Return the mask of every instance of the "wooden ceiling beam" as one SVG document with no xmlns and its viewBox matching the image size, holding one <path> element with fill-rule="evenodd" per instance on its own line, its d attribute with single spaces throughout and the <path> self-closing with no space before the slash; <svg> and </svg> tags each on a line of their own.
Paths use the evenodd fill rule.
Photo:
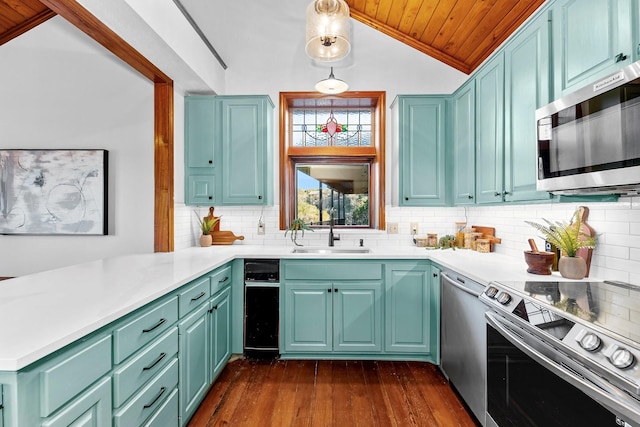
<svg viewBox="0 0 640 427">
<path fill-rule="evenodd" d="M 2 45 L 26 32 L 51 18 L 57 14 L 49 9 L 43 11 L 24 21 L 18 25 L 12 27 L 11 29 L 0 34 L 0 45 Z"/>
</svg>

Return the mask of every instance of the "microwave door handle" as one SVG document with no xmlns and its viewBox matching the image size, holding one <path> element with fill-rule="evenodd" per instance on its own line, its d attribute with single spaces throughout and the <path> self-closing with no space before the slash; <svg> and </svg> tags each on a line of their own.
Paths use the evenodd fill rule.
<svg viewBox="0 0 640 427">
<path fill-rule="evenodd" d="M 611 410 L 640 423 L 640 412 L 637 407 L 637 402 L 632 402 L 630 397 L 623 392 L 613 387 L 608 383 L 599 379 L 596 375 L 578 368 L 568 359 L 559 353 L 561 359 L 566 359 L 562 363 L 556 362 L 525 343 L 522 338 L 518 336 L 505 327 L 499 315 L 492 312 L 485 312 L 487 323 L 499 332 L 502 336 L 528 356 L 553 373 L 579 389 L 592 398 Z M 540 343 L 552 351 L 558 352 L 545 344 Z"/>
<path fill-rule="evenodd" d="M 480 297 L 481 293 L 475 291 L 466 287 L 461 284 L 458 283 L 452 279 L 445 273 L 441 273 L 441 276 L 446 282 L 455 287 L 475 297 Z"/>
</svg>

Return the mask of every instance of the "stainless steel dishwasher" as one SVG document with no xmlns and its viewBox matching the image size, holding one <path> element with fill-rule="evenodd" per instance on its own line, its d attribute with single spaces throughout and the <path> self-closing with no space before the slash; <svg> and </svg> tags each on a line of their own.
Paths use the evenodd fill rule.
<svg viewBox="0 0 640 427">
<path fill-rule="evenodd" d="M 484 286 L 450 270 L 442 270 L 441 277 L 441 369 L 450 382 L 463 399 L 481 425 L 485 426 L 486 418 L 486 325 L 485 316 L 486 306 L 477 298 L 484 291 Z"/>
</svg>

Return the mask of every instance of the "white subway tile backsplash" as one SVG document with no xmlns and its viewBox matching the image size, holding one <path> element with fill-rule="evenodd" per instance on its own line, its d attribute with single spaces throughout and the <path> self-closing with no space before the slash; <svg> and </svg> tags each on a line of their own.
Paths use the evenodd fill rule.
<svg viewBox="0 0 640 427">
<path fill-rule="evenodd" d="M 640 197 L 622 198 L 616 203 L 547 203 L 527 205 L 505 205 L 462 207 L 429 208 L 386 206 L 386 222 L 398 222 L 399 234 L 391 234 L 377 230 L 339 230 L 342 239 L 335 244 L 341 246 L 356 246 L 361 238 L 366 246 L 401 247 L 411 245 L 410 222 L 419 223 L 419 236 L 424 236 L 428 233 L 436 233 L 440 236 L 455 233 L 455 222 L 466 221 L 468 225 L 482 225 L 496 228 L 496 236 L 502 238 L 502 243 L 495 246 L 496 252 L 519 259 L 523 258 L 523 251 L 529 249 L 527 240 L 534 236 L 539 247 L 543 247 L 544 243 L 535 229 L 523 221 L 528 220 L 539 222 L 544 218 L 554 221 L 569 221 L 578 205 L 589 206 L 588 222 L 596 231 L 598 244 L 593 254 L 590 276 L 632 282 L 640 285 Z M 287 245 L 293 247 L 293 243 L 279 228 L 279 206 L 264 207 L 240 206 L 236 207 L 215 207 L 215 215 L 221 217 L 221 229 L 244 235 L 246 240 L 234 244 L 270 245 Z M 206 207 L 195 208 L 183 205 L 175 205 L 174 248 L 178 250 L 197 245 L 198 233 L 194 210 L 202 217 L 209 213 Z M 303 238 L 297 238 L 301 243 L 307 245 L 325 245 L 329 239 L 326 230 L 319 230 L 313 233 L 307 232 Z M 261 216 L 265 224 L 265 235 L 257 235 L 258 220 Z"/>
</svg>

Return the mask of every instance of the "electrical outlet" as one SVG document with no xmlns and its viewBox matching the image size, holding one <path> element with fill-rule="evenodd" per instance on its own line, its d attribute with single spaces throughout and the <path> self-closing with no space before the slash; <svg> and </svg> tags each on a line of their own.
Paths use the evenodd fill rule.
<svg viewBox="0 0 640 427">
<path fill-rule="evenodd" d="M 410 223 L 410 233 L 413 237 L 414 236 L 418 234 L 418 224 L 417 222 L 414 222 Z"/>
<path fill-rule="evenodd" d="M 260 221 L 258 223 L 258 232 L 257 230 L 258 235 L 264 235 L 265 233 L 265 226 L 264 222 Z"/>
<path fill-rule="evenodd" d="M 388 224 L 387 222 L 387 233 L 390 234 L 398 234 L 398 223 L 393 222 L 389 222 Z"/>
</svg>

